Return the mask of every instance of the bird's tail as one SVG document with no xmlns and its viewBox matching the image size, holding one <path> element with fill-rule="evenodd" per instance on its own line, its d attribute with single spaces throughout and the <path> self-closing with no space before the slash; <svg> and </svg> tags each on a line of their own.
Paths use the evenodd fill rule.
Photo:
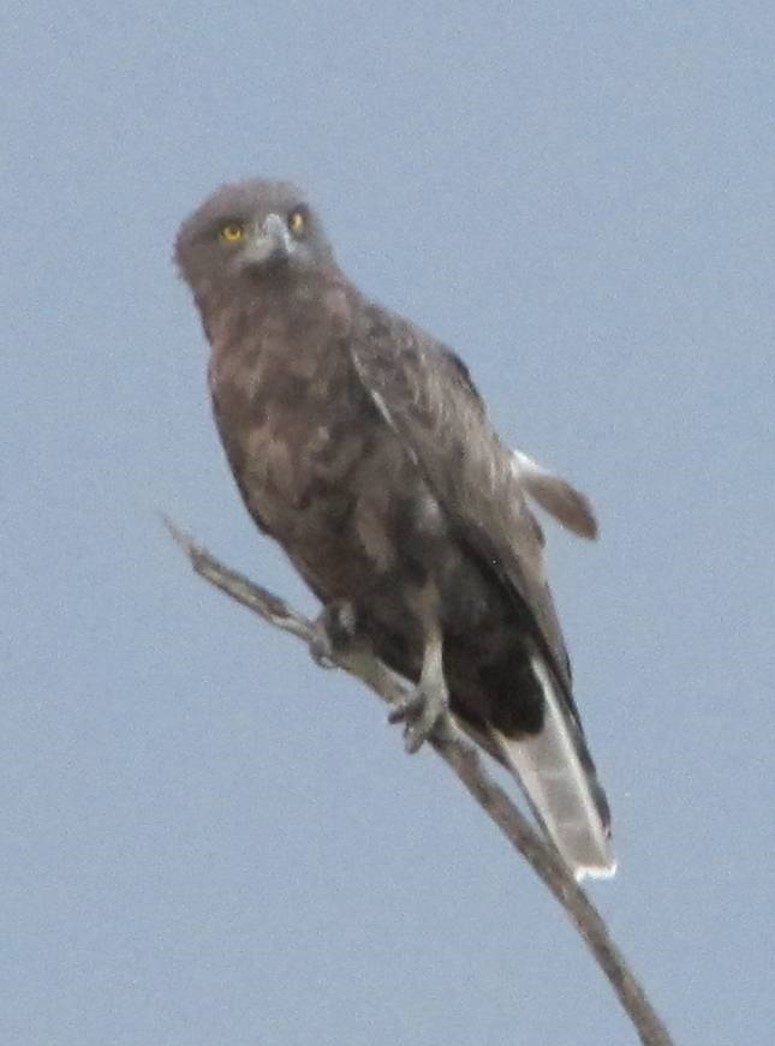
<svg viewBox="0 0 775 1046">
<path fill-rule="evenodd" d="M 545 695 L 545 712 L 543 726 L 539 733 L 514 740 L 493 729 L 493 736 L 504 761 L 517 779 L 537 816 L 577 880 L 587 877 L 606 878 L 615 874 L 616 864 L 611 847 L 608 808 L 603 791 L 597 781 L 593 765 L 580 731 L 543 660 L 537 653 L 531 661 L 533 671 Z"/>
</svg>

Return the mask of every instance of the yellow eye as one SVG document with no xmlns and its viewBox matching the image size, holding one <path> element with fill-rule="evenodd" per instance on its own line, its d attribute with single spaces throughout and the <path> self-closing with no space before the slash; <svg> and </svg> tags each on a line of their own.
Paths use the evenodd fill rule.
<svg viewBox="0 0 775 1046">
<path fill-rule="evenodd" d="M 229 243 L 235 243 L 240 241 L 244 235 L 244 226 L 234 221 L 223 226 L 220 231 L 220 235 L 223 240 Z"/>
<path fill-rule="evenodd" d="M 297 209 L 290 213 L 287 220 L 290 231 L 295 235 L 301 235 L 305 228 L 307 219 L 303 209 Z"/>
</svg>

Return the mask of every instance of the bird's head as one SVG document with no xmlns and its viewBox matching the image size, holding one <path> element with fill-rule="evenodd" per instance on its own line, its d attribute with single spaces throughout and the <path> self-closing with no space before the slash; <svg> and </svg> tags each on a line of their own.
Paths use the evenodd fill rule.
<svg viewBox="0 0 775 1046">
<path fill-rule="evenodd" d="M 182 275 L 195 291 L 214 285 L 222 286 L 244 278 L 260 277 L 270 273 L 277 276 L 305 274 L 334 264 L 332 250 L 319 220 L 298 189 L 289 183 L 265 180 L 256 180 L 222 186 L 182 224 L 176 243 L 175 258 Z"/>
</svg>

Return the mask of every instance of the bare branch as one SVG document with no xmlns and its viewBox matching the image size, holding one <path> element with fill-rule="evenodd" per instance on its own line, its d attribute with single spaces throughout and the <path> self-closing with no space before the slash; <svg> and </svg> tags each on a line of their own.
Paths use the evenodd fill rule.
<svg viewBox="0 0 775 1046">
<path fill-rule="evenodd" d="M 507 794 L 487 773 L 478 752 L 449 718 L 429 742 L 516 850 L 523 856 L 561 904 L 610 982 L 645 1046 L 672 1046 L 672 1039 L 610 935 L 602 916 L 575 880 L 554 848 L 536 831 Z M 224 565 L 169 521 L 164 520 L 172 536 L 188 557 L 196 573 L 271 624 L 300 638 L 311 648 L 317 636 L 314 624 L 289 606 L 283 600 Z M 409 685 L 377 659 L 362 645 L 355 644 L 347 649 L 333 651 L 332 659 L 336 665 L 359 679 L 387 703 L 394 704 L 408 693 Z"/>
</svg>

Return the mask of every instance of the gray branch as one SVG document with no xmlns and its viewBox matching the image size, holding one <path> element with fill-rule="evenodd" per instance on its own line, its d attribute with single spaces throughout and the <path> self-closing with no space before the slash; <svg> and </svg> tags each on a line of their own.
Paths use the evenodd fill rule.
<svg viewBox="0 0 775 1046">
<path fill-rule="evenodd" d="M 557 852 L 532 826 L 504 790 L 490 778 L 477 751 L 448 716 L 442 730 L 438 730 L 429 742 L 512 845 L 524 858 L 561 904 L 610 982 L 639 1035 L 641 1042 L 647 1046 L 672 1046 L 672 1039 L 610 935 L 603 918 L 568 870 Z M 317 634 L 314 624 L 272 593 L 224 565 L 167 520 L 167 525 L 174 539 L 185 552 L 197 574 L 269 623 L 300 638 L 311 648 Z M 359 679 L 388 704 L 394 704 L 407 694 L 408 684 L 377 659 L 362 645 L 354 644 L 346 649 L 333 651 L 332 659 L 337 666 Z"/>
</svg>

